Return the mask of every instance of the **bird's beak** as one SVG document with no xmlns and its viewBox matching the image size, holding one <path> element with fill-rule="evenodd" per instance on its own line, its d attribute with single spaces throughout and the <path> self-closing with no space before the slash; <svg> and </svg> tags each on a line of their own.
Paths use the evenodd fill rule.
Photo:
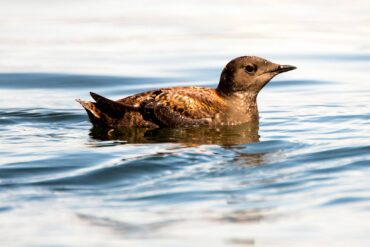
<svg viewBox="0 0 370 247">
<path fill-rule="evenodd" d="M 273 71 L 271 72 L 274 72 L 281 73 L 293 70 L 297 68 L 297 67 L 289 65 L 280 65 Z"/>
</svg>

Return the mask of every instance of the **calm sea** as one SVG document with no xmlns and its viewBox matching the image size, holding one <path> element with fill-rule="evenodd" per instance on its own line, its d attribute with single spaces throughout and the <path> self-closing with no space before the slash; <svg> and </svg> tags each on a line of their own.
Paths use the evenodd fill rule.
<svg viewBox="0 0 370 247">
<path fill-rule="evenodd" d="M 370 246 L 370 3 L 366 0 L 307 1 L 207 0 L 200 1 L 98 0 L 3 0 L 0 4 L 0 246 L 169 246 Z M 146 90 L 163 87 L 185 85 L 216 86 L 223 66 L 231 59 L 242 55 L 257 55 L 278 63 L 296 65 L 298 69 L 275 78 L 259 95 L 260 122 L 258 131 L 244 126 L 224 129 L 167 129 L 147 131 L 133 130 L 120 137 L 108 139 L 101 133 L 92 130 L 84 110 L 75 102 L 76 98 L 89 99 L 89 90 L 115 99 Z"/>
</svg>

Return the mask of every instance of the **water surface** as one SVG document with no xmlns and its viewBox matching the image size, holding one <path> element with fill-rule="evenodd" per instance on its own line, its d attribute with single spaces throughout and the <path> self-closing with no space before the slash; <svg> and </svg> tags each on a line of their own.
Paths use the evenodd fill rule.
<svg viewBox="0 0 370 247">
<path fill-rule="evenodd" d="M 188 1 L 184 3 L 162 0 L 155 3 L 148 1 L 69 1 L 15 0 L 2 3 L 0 19 L 0 95 L 0 239 L 3 246 L 294 246 L 369 246 L 370 191 L 369 187 L 370 157 L 370 33 L 369 4 L 365 1 L 307 1 L 303 2 L 285 1 Z M 92 129 L 85 112 L 74 99 L 88 99 L 90 90 L 114 99 L 154 88 L 184 85 L 216 86 L 221 69 L 231 58 L 248 54 L 259 55 L 278 63 L 296 65 L 298 69 L 275 78 L 259 95 L 260 125 L 214 129 L 188 129 L 134 130 L 108 137 L 98 130 Z"/>
</svg>

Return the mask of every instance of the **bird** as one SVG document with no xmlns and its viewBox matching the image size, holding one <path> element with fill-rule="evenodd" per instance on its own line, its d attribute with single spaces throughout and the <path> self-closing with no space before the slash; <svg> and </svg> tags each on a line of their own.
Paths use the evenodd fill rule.
<svg viewBox="0 0 370 247">
<path fill-rule="evenodd" d="M 257 95 L 261 90 L 272 78 L 281 73 L 296 69 L 296 66 L 277 64 L 256 56 L 241 56 L 230 61 L 222 70 L 217 88 L 188 86 L 184 87 L 174 87 L 157 89 L 140 93 L 116 100 L 112 100 L 93 92 L 89 92 L 94 102 L 79 99 L 75 100 L 80 103 L 86 111 L 93 126 L 111 129 L 144 128 L 178 128 L 201 127 L 233 126 L 258 121 Z"/>
</svg>

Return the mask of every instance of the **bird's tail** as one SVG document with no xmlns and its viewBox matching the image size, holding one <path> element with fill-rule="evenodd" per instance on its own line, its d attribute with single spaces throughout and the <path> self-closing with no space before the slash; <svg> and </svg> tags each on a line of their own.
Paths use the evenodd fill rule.
<svg viewBox="0 0 370 247">
<path fill-rule="evenodd" d="M 95 127 L 108 127 L 110 122 L 108 116 L 102 112 L 96 107 L 95 103 L 88 101 L 77 99 L 75 100 L 82 105 L 86 111 L 91 122 Z"/>
<path fill-rule="evenodd" d="M 131 111 L 138 111 L 140 108 L 121 103 L 111 100 L 92 92 L 89 93 L 96 102 L 92 102 L 78 99 L 76 101 L 80 103 L 84 108 L 88 114 L 90 120 L 92 124 L 96 127 L 113 127 L 119 119 L 123 117 L 126 112 Z"/>
</svg>

